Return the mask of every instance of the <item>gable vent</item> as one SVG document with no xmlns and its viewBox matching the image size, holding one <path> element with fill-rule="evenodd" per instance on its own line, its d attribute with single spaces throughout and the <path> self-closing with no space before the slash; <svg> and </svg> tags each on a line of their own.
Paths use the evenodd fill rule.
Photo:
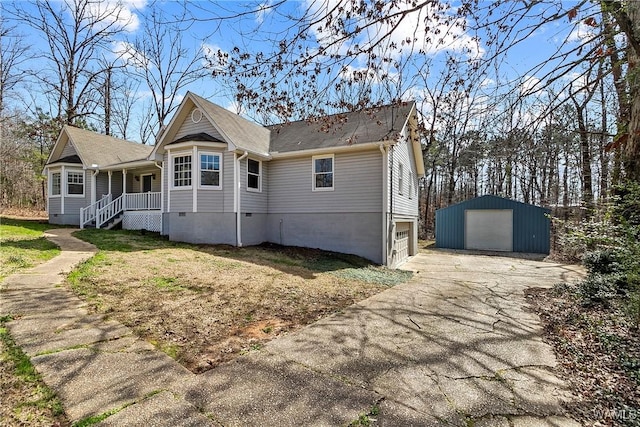
<svg viewBox="0 0 640 427">
<path fill-rule="evenodd" d="M 193 123 L 199 123 L 202 119 L 203 115 L 202 111 L 198 108 L 196 108 L 192 111 L 191 115 L 191 119 Z"/>
</svg>

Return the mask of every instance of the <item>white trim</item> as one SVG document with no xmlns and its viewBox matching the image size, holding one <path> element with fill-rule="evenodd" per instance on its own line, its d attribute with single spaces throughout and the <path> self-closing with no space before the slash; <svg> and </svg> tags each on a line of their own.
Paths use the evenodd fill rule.
<svg viewBox="0 0 640 427">
<path fill-rule="evenodd" d="M 84 169 L 70 168 L 69 169 L 65 169 L 64 180 L 65 193 L 65 197 L 76 198 L 84 198 L 86 191 L 85 185 L 86 187 L 86 174 Z M 69 178 L 69 173 L 80 174 L 82 177 L 82 194 L 71 194 L 68 192 Z"/>
<path fill-rule="evenodd" d="M 391 140 L 380 141 L 367 143 L 356 143 L 344 146 L 310 149 L 287 152 L 274 152 L 270 153 L 271 159 L 281 159 L 301 157 L 308 157 L 309 155 L 313 155 L 336 154 L 344 152 L 351 152 L 364 151 L 376 149 L 382 144 L 387 146 L 396 144 L 399 141 Z"/>
<path fill-rule="evenodd" d="M 62 195 L 63 189 L 62 191 L 63 184 L 62 186 L 63 181 L 62 179 L 63 175 L 62 174 L 62 170 L 57 168 L 55 169 L 48 168 L 48 197 L 51 198 L 60 198 Z M 59 174 L 60 176 L 59 189 L 59 194 L 54 195 L 53 192 L 53 175 L 55 174 Z"/>
<path fill-rule="evenodd" d="M 237 206 L 238 208 L 239 189 L 239 185 L 237 177 L 238 177 L 238 154 L 234 152 L 233 155 L 234 156 L 233 161 L 233 174 L 234 178 L 233 187 L 233 194 L 234 198 L 233 205 L 234 213 L 238 213 Z"/>
<path fill-rule="evenodd" d="M 196 107 L 196 108 L 193 109 L 191 113 L 191 119 L 192 123 L 196 124 L 200 122 L 201 121 L 203 117 L 203 113 L 202 110 Z M 196 120 L 196 113 L 199 113 L 199 116 Z"/>
<path fill-rule="evenodd" d="M 262 193 L 262 180 L 263 168 L 262 161 L 254 159 L 248 158 L 246 160 L 246 191 L 249 192 Z M 257 175 L 258 177 L 258 188 L 249 187 L 249 174 L 250 174 L 248 166 L 250 160 L 258 162 L 259 167 L 259 171 Z M 256 174 L 250 173 L 255 176 Z"/>
<path fill-rule="evenodd" d="M 126 181 L 127 169 L 122 168 L 122 177 L 123 175 L 122 182 L 122 194 L 126 194 Z"/>
<path fill-rule="evenodd" d="M 389 184 L 388 155 L 388 147 L 381 144 L 379 147 L 382 154 L 382 226 L 382 265 L 387 265 L 388 256 L 387 241 L 387 218 L 389 205 L 388 188 Z"/>
<path fill-rule="evenodd" d="M 113 171 L 109 170 L 108 173 L 108 194 L 112 194 L 112 177 Z"/>
<path fill-rule="evenodd" d="M 95 171 L 91 173 L 91 204 L 95 204 L 96 203 L 97 195 L 97 181 L 96 183 L 97 178 L 96 178 L 99 173 L 98 169 L 95 170 Z"/>
<path fill-rule="evenodd" d="M 167 155 L 167 159 L 169 164 L 168 172 L 164 174 L 167 181 L 167 213 L 171 212 L 170 208 L 171 190 L 171 185 L 170 185 L 173 175 L 172 168 L 171 151 L 170 149 L 166 151 Z M 162 187 L 164 190 L 164 183 L 162 183 Z M 164 170 L 164 160 L 163 162 L 163 172 Z"/>
<path fill-rule="evenodd" d="M 223 190 L 223 167 L 224 157 L 222 152 L 208 151 L 198 151 L 198 157 L 197 155 L 198 165 L 198 174 L 197 172 L 198 180 L 198 188 L 204 190 Z M 219 170 L 217 171 L 219 174 L 219 183 L 217 186 L 211 185 L 203 185 L 201 182 L 201 155 L 210 156 L 217 156 L 219 159 Z"/>
<path fill-rule="evenodd" d="M 238 158 L 236 162 L 234 162 L 234 168 L 236 173 L 234 175 L 234 180 L 238 184 L 234 186 L 238 190 L 233 194 L 237 194 L 236 222 L 236 232 L 237 246 L 242 248 L 241 229 L 241 195 L 240 162 L 248 156 L 248 152 L 245 151 L 243 155 Z"/>
<path fill-rule="evenodd" d="M 322 155 L 312 156 L 312 191 L 315 192 L 334 191 L 335 187 L 335 158 L 334 154 L 328 154 Z M 332 178 L 332 187 L 316 187 L 316 180 L 315 161 L 318 159 L 327 159 L 331 157 L 332 163 L 332 172 L 331 170 Z"/>
<path fill-rule="evenodd" d="M 228 149 L 228 144 L 224 143 L 208 141 L 185 141 L 183 142 L 170 144 L 172 150 L 184 148 L 189 148 L 193 147 L 193 146 L 217 149 Z"/>
<path fill-rule="evenodd" d="M 191 175 L 192 197 L 192 212 L 197 212 L 198 202 L 198 191 L 200 180 L 200 172 L 199 174 L 200 166 L 200 157 L 197 146 L 193 146 L 192 149 Z M 194 185 L 194 179 L 198 178 L 198 185 Z"/>
<path fill-rule="evenodd" d="M 182 151 L 169 153 L 170 172 L 168 175 L 169 181 L 169 190 L 190 190 L 194 187 L 193 183 L 194 177 L 194 160 L 194 151 L 193 149 L 189 151 Z M 191 185 L 185 186 L 174 186 L 174 182 L 175 166 L 174 162 L 176 157 L 183 157 L 185 156 L 191 156 Z"/>
</svg>

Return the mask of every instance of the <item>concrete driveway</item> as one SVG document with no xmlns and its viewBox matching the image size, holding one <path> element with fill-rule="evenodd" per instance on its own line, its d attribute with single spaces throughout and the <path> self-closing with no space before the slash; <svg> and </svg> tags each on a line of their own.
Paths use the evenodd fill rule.
<svg viewBox="0 0 640 427">
<path fill-rule="evenodd" d="M 60 246 L 63 254 L 27 272 L 10 276 L 0 286 L 0 314 L 21 314 L 7 324 L 17 344 L 23 348 L 45 380 L 59 395 L 71 422 L 102 414 L 106 417 L 100 426 L 346 426 L 370 413 L 367 423 L 382 426 L 573 426 L 578 425 L 564 414 L 561 401 L 572 398 L 564 383 L 554 375 L 555 358 L 550 347 L 542 342 L 539 318 L 527 310 L 523 292 L 527 287 L 544 286 L 577 279 L 582 271 L 576 267 L 518 259 L 432 251 L 412 258 L 403 268 L 417 272 L 410 282 L 399 285 L 291 334 L 275 340 L 261 349 L 199 375 L 193 374 L 118 323 L 86 312 L 85 303 L 59 284 L 72 266 L 94 254 L 95 248 L 71 236 L 72 229 L 50 230 L 48 237 Z"/>
<path fill-rule="evenodd" d="M 354 419 L 354 407 L 365 413 L 375 404 L 381 412 L 371 416 L 376 425 L 397 426 L 460 425 L 523 426 L 571 426 L 579 425 L 564 414 L 561 401 L 572 398 L 564 383 L 554 375 L 555 358 L 551 347 L 542 342 L 539 318 L 527 310 L 523 291 L 530 287 L 549 287 L 558 282 L 576 280 L 582 273 L 578 267 L 512 258 L 433 251 L 416 256 L 402 267 L 417 272 L 409 283 L 397 286 L 288 336 L 273 341 L 259 352 L 203 374 L 185 389 L 185 399 L 212 414 L 225 425 L 344 425 L 344 420 Z"/>
</svg>

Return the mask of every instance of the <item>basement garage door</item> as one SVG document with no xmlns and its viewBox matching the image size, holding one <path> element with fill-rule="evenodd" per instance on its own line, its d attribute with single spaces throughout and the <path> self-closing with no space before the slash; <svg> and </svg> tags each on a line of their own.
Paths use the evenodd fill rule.
<svg viewBox="0 0 640 427">
<path fill-rule="evenodd" d="M 505 251 L 509 252 L 513 250 L 513 210 L 465 210 L 465 249 L 495 251 Z"/>
<path fill-rule="evenodd" d="M 410 227 L 410 223 L 403 223 L 401 222 L 396 224 L 396 242 L 395 244 L 396 256 L 395 260 L 396 264 L 403 262 L 408 258 L 409 254 L 409 243 Z"/>
</svg>

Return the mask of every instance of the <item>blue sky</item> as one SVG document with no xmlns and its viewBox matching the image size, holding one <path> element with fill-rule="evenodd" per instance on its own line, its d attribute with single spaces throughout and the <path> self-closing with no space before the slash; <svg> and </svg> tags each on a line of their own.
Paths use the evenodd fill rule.
<svg viewBox="0 0 640 427">
<path fill-rule="evenodd" d="M 194 53 L 201 49 L 212 51 L 220 50 L 228 52 L 235 46 L 253 52 L 268 52 L 273 48 L 266 40 L 283 33 L 291 22 L 286 19 L 286 14 L 298 16 L 307 9 L 320 14 L 338 0 L 315 1 L 310 0 L 289 2 L 274 10 L 246 14 L 242 18 L 220 21 L 215 18 L 258 9 L 271 1 L 266 3 L 225 1 L 217 3 L 199 1 L 186 3 L 187 17 L 197 18 L 182 32 L 184 47 Z M 421 97 L 423 82 L 413 78 L 417 72 L 425 72 L 425 67 L 430 67 L 426 85 L 436 86 L 435 80 L 446 65 L 444 52 L 452 53 L 461 58 L 475 56 L 481 58 L 490 54 L 491 49 L 481 40 L 478 44 L 473 38 L 474 34 L 455 23 L 474 24 L 452 18 L 448 25 L 434 25 L 433 32 L 439 32 L 443 40 L 441 44 L 422 42 L 427 34 L 421 23 L 425 13 L 432 12 L 427 10 L 408 16 L 393 32 L 390 39 L 400 44 L 407 36 L 416 35 L 420 41 L 413 47 L 425 51 L 417 63 L 405 69 L 404 98 Z M 567 39 L 572 43 L 577 43 L 590 30 L 577 19 L 572 22 L 565 18 L 546 24 L 537 30 L 527 39 L 509 51 L 498 68 L 489 69 L 484 83 L 488 89 L 498 80 L 502 83 L 520 78 L 526 87 L 533 86 L 544 73 L 544 68 L 535 73 L 527 74 L 535 65 L 542 63 Z M 105 54 L 114 56 L 130 40 L 135 38 L 140 32 L 140 25 L 151 5 L 145 0 L 124 1 L 122 13 L 128 23 Z M 222 85 L 215 79 L 207 76 L 182 89 L 181 97 L 190 90 L 234 111 L 238 111 L 238 105 L 234 103 L 234 89 Z M 381 25 L 335 48 L 335 53 L 342 53 L 355 44 L 365 45 L 376 41 L 376 32 L 389 29 Z M 26 26 L 18 24 L 18 29 L 35 51 L 47 48 L 42 37 Z M 359 58 L 350 64 L 345 74 L 336 69 L 326 78 L 330 80 L 343 79 L 348 81 L 353 70 L 366 70 L 364 62 Z M 185 11 L 181 2 L 164 1 L 158 3 L 166 15 L 181 16 Z M 20 96 L 14 103 L 26 102 L 31 109 L 34 105 L 28 98 L 35 98 L 36 103 L 43 104 L 44 94 L 38 92 L 37 84 L 33 83 L 27 90 L 36 96 Z M 332 36 L 316 30 L 316 25 L 309 35 L 309 44 L 314 47 L 319 44 L 332 42 Z M 454 5 L 438 12 L 447 16 L 453 16 L 456 10 Z M 17 4 L 27 12 L 33 11 L 33 5 L 27 1 Z M 148 90 L 142 86 L 138 95 L 143 99 L 149 95 Z M 563 2 L 560 9 L 570 9 L 576 2 Z M 114 1 L 106 0 L 101 7 L 114 7 Z M 36 60 L 24 64 L 29 67 L 41 66 Z M 520 24 L 523 28 L 536 21 L 525 21 Z M 481 39 L 487 37 L 485 32 L 476 33 Z M 406 55 L 397 53 L 398 60 L 406 59 Z M 389 70 L 392 77 L 395 70 Z"/>
</svg>

